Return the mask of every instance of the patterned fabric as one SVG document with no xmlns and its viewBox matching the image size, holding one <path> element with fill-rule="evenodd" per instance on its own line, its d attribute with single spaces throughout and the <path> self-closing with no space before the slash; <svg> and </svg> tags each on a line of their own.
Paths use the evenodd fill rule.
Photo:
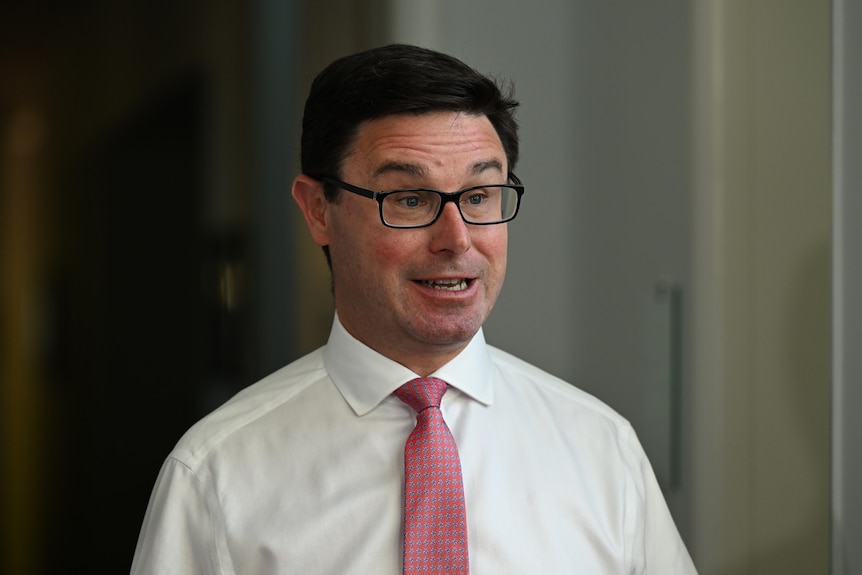
<svg viewBox="0 0 862 575">
<path fill-rule="evenodd" d="M 394 392 L 395 396 L 415 410 L 417 414 L 417 424 L 407 440 L 405 448 L 405 504 L 403 574 L 438 572 L 469 574 L 465 504 L 460 462 L 456 444 L 439 408 L 442 397 L 448 388 L 448 383 L 436 378 L 419 378 L 410 381 Z"/>
</svg>

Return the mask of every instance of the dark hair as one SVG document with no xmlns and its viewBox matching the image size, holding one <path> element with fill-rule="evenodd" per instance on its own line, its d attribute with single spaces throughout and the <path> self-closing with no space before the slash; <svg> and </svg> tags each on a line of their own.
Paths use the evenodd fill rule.
<svg viewBox="0 0 862 575">
<path fill-rule="evenodd" d="M 327 176 L 340 177 L 341 164 L 352 140 L 361 124 L 370 120 L 398 114 L 420 114 L 439 111 L 455 111 L 486 116 L 499 136 L 511 171 L 518 160 L 519 144 L 514 112 L 519 103 L 512 98 L 510 87 L 504 92 L 497 83 L 455 58 L 432 50 L 409 45 L 394 44 L 365 51 L 336 60 L 321 72 L 313 82 L 305 105 L 301 142 L 301 169 L 304 174 L 317 179 Z M 338 192 L 335 187 L 325 186 L 327 200 L 334 201 Z"/>
</svg>

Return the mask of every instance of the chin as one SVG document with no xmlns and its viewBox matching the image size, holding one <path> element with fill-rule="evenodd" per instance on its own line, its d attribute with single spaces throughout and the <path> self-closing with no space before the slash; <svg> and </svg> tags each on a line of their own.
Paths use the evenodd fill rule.
<svg viewBox="0 0 862 575">
<path fill-rule="evenodd" d="M 457 345 L 466 343 L 478 332 L 482 324 L 480 321 L 462 321 L 448 322 L 441 325 L 430 325 L 418 326 L 414 333 L 416 333 L 419 339 L 427 343 L 437 345 Z"/>
</svg>

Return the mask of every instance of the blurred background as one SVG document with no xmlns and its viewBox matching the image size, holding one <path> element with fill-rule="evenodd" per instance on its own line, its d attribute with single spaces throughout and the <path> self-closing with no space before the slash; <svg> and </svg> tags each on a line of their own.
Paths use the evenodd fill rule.
<svg viewBox="0 0 862 575">
<path fill-rule="evenodd" d="M 166 455 L 185 429 L 238 390 L 325 342 L 332 314 L 328 272 L 289 195 L 297 169 L 300 113 L 311 78 L 334 57 L 398 40 L 451 52 L 485 73 L 513 81 L 521 104 L 522 160 L 516 171 L 527 186 L 522 212 L 511 226 L 507 285 L 485 332 L 488 340 L 597 395 L 632 420 L 649 454 L 680 529 L 702 574 L 824 574 L 848 557 L 835 532 L 832 419 L 842 409 L 833 397 L 834 341 L 846 341 L 832 329 L 834 254 L 833 200 L 833 72 L 834 12 L 842 0 L 664 0 L 648 3 L 623 0 L 249 0 L 124 0 L 39 0 L 0 3 L 0 572 L 13 574 L 127 572 L 153 482 Z"/>
</svg>

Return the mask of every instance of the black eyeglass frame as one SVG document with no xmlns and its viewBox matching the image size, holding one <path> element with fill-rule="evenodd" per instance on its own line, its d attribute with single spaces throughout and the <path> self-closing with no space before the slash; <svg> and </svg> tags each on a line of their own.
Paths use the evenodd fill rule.
<svg viewBox="0 0 862 575">
<path fill-rule="evenodd" d="M 447 202 L 455 203 L 461 217 L 465 222 L 471 225 L 495 225 L 512 221 L 517 215 L 520 208 L 521 198 L 525 191 L 525 187 L 517 176 L 510 172 L 509 179 L 512 183 L 504 184 L 483 185 L 471 186 L 455 192 L 447 192 L 426 188 L 409 188 L 381 191 L 375 191 L 360 187 L 326 175 L 319 180 L 325 183 L 355 194 L 375 200 L 378 204 L 380 219 L 384 226 L 397 229 L 413 229 L 431 226 L 438 220 Z M 470 221 L 465 217 L 460 205 L 460 199 L 463 194 L 475 190 L 491 187 L 508 187 L 514 189 L 517 196 L 515 209 L 511 217 L 499 221 L 489 222 L 476 222 Z M 430 222 L 419 225 L 395 225 L 386 222 L 383 213 L 383 202 L 386 197 L 393 194 L 406 192 L 427 192 L 437 194 L 442 199 L 437 212 Z"/>
</svg>

